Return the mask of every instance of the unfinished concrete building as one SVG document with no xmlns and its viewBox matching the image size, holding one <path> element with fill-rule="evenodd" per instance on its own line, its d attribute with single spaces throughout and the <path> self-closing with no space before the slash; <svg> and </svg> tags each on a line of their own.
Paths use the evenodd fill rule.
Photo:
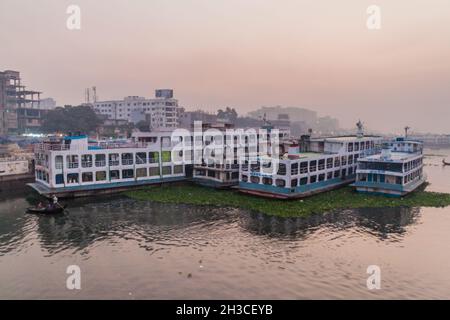
<svg viewBox="0 0 450 320">
<path fill-rule="evenodd" d="M 0 73 L 0 135 L 16 134 L 31 131 L 40 127 L 41 121 L 40 98 L 41 91 L 27 90 L 25 86 L 21 83 L 20 72 L 11 70 L 7 70 Z"/>
</svg>

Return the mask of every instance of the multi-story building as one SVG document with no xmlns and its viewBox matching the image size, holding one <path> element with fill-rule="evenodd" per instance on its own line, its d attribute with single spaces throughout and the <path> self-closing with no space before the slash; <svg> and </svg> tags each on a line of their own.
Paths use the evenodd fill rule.
<svg viewBox="0 0 450 320">
<path fill-rule="evenodd" d="M 5 135 L 13 133 L 18 133 L 32 131 L 41 124 L 40 96 L 41 92 L 30 90 L 26 90 L 26 88 L 21 82 L 20 73 L 17 71 L 7 70 L 0 73 L 0 135 Z"/>
<path fill-rule="evenodd" d="M 130 96 L 126 97 L 122 100 L 98 101 L 92 104 L 94 110 L 97 114 L 106 116 L 110 120 L 125 120 L 136 124 L 141 121 L 146 121 L 150 124 L 150 128 L 153 130 L 161 128 L 175 128 L 178 126 L 178 122 L 180 110 L 177 99 L 173 98 L 173 90 L 169 89 L 161 89 L 155 91 L 155 98 L 148 99 L 148 98 L 136 96 Z"/>
</svg>

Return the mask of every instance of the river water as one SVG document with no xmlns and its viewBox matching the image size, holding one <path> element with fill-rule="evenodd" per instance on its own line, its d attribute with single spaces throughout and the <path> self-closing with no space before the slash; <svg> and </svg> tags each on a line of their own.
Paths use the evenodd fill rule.
<svg viewBox="0 0 450 320">
<path fill-rule="evenodd" d="M 109 299 L 311 299 L 348 298 L 352 299 L 429 298 L 450 298 L 450 208 L 401 208 L 346 210 L 304 218 L 288 219 L 269 217 L 262 214 L 235 209 L 172 205 L 134 201 L 121 196 L 70 200 L 68 215 L 50 217 L 23 214 L 33 200 L 28 189 L 0 191 L 0 299 L 7 299 Z M 441 166 L 442 157 L 450 158 L 450 150 L 427 150 L 425 170 L 431 183 L 426 189 L 434 191 L 450 192 L 450 167 Z M 68 265 L 78 265 L 81 271 L 81 290 L 68 290 L 66 285 Z M 380 266 L 381 274 L 381 289 L 372 291 L 366 287 L 368 265 Z"/>
</svg>

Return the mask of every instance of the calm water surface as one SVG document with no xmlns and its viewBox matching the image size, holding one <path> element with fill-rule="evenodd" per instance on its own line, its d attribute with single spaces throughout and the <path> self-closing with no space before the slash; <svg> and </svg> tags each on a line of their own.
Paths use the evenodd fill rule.
<svg viewBox="0 0 450 320">
<path fill-rule="evenodd" d="M 274 298 L 450 298 L 450 208 L 380 209 L 347 210 L 315 216 L 305 219 L 281 219 L 235 209 L 171 205 L 135 201 L 122 197 L 109 197 L 71 201 L 69 213 L 58 218 L 23 214 L 31 199 L 25 190 L 12 191 L 4 190 L 0 193 L 0 298 L 62 299 L 75 298 L 163 299 Z M 427 190 L 450 192 L 450 167 L 441 167 L 443 155 L 450 159 L 450 150 L 427 150 L 426 169 L 431 184 Z M 66 267 L 74 264 L 81 267 L 82 290 L 66 290 Z M 366 270 L 369 265 L 379 265 L 382 273 L 381 290 L 369 291 L 366 287 Z"/>
</svg>

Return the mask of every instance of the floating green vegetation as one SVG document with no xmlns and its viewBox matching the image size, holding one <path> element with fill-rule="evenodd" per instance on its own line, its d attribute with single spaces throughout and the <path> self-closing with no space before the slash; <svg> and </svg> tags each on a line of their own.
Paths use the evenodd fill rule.
<svg viewBox="0 0 450 320">
<path fill-rule="evenodd" d="M 388 197 L 377 195 L 368 195 L 355 192 L 350 186 L 326 192 L 302 199 L 291 200 L 269 199 L 244 194 L 230 190 L 220 190 L 188 184 L 180 185 L 153 186 L 143 189 L 125 192 L 132 199 L 169 203 L 189 204 L 239 208 L 261 212 L 270 215 L 286 217 L 294 217 L 307 216 L 313 213 L 322 213 L 339 209 L 368 208 L 397 207 L 442 207 L 450 205 L 450 194 L 422 191 L 417 191 L 401 198 Z"/>
</svg>

